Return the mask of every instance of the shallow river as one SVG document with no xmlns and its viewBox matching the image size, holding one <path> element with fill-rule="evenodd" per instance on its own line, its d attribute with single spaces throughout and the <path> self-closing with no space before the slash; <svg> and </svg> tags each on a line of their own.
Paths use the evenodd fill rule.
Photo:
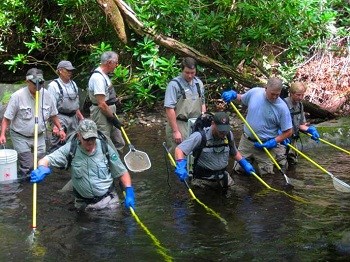
<svg viewBox="0 0 350 262">
<path fill-rule="evenodd" d="M 164 137 L 163 129 L 135 128 L 127 131 L 131 140 L 137 149 L 147 152 L 152 162 L 152 168 L 144 172 L 132 174 L 137 203 L 135 210 L 140 222 L 123 206 L 115 212 L 78 213 L 73 209 L 72 195 L 57 193 L 69 179 L 66 173 L 57 171 L 37 186 L 37 227 L 35 243 L 28 243 L 27 239 L 31 235 L 32 215 L 32 185 L 28 182 L 0 184 L 0 261 L 350 261 L 350 193 L 343 193 L 335 190 L 331 177 L 302 158 L 294 171 L 286 174 L 298 184 L 291 190 L 284 191 L 285 180 L 281 174 L 263 177 L 265 182 L 278 192 L 268 189 L 254 177 L 234 176 L 236 186 L 224 197 L 220 191 L 193 188 L 195 196 L 217 214 L 212 213 L 192 199 L 185 185 L 178 181 L 166 159 L 162 144 Z M 309 156 L 341 180 L 350 183 L 350 156 L 327 146 L 320 146 L 306 152 Z M 140 223 L 147 227 L 142 229 Z M 291 197 L 282 192 L 287 192 Z"/>
</svg>

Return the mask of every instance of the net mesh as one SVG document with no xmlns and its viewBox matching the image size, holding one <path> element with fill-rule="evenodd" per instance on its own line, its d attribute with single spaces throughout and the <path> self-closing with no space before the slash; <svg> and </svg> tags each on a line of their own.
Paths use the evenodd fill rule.
<svg viewBox="0 0 350 262">
<path fill-rule="evenodd" d="M 350 193 L 350 186 L 346 183 L 339 179 L 333 176 L 332 178 L 333 180 L 333 184 L 335 189 L 341 192 L 345 192 Z"/>
<path fill-rule="evenodd" d="M 127 167 L 130 171 L 137 172 L 141 172 L 146 170 L 150 168 L 151 167 L 151 163 L 147 154 L 146 153 L 141 151 L 136 150 L 134 151 L 129 151 L 128 154 L 125 155 L 124 160 Z"/>
</svg>

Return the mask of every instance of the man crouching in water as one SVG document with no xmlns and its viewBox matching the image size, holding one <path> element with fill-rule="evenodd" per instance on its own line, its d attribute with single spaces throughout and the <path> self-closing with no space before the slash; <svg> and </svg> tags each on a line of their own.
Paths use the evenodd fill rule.
<svg viewBox="0 0 350 262">
<path fill-rule="evenodd" d="M 238 162 L 248 175 L 255 171 L 252 165 L 244 158 L 242 156 L 235 146 L 233 135 L 229 123 L 229 118 L 227 114 L 223 112 L 219 112 L 214 115 L 210 127 L 206 127 L 202 131 L 198 131 L 191 134 L 190 137 L 178 145 L 175 150 L 176 167 L 175 172 L 181 181 L 185 181 L 188 177 L 187 164 L 186 156 L 190 155 L 192 151 L 194 157 L 193 174 L 194 181 L 197 179 L 215 182 L 220 182 L 220 184 L 224 189 L 233 185 L 233 181 L 226 169 L 229 161 L 229 157 L 231 156 Z"/>
<path fill-rule="evenodd" d="M 107 143 L 106 152 L 103 152 L 103 141 L 99 138 L 96 123 L 89 119 L 83 119 L 79 125 L 77 135 L 77 141 L 72 140 L 52 153 L 46 156 L 38 161 L 38 168 L 31 172 L 31 182 L 36 183 L 41 182 L 45 177 L 51 173 L 50 166 L 62 168 L 69 166 L 70 170 L 75 198 L 75 207 L 79 210 L 88 210 L 115 209 L 119 204 L 119 198 L 114 189 L 113 182 L 114 178 L 119 178 L 123 186 L 126 193 L 125 200 L 125 207 L 129 209 L 130 207 L 135 208 L 135 198 L 130 175 L 119 157 L 118 153 Z M 71 150 L 71 143 L 77 143 L 76 151 L 70 165 L 68 161 Z"/>
</svg>

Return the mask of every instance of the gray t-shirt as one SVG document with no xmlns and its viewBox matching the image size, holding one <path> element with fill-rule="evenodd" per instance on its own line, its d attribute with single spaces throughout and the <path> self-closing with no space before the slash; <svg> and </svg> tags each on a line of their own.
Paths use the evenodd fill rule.
<svg viewBox="0 0 350 262">
<path fill-rule="evenodd" d="M 113 178 L 117 178 L 124 174 L 127 170 L 116 151 L 114 151 L 108 144 L 108 149 L 110 156 L 110 164 L 108 161 L 102 150 L 101 141 L 97 138 L 96 150 L 90 155 L 78 144 L 75 155 L 72 160 L 70 169 L 73 186 L 82 197 L 89 198 L 97 196 L 101 196 L 106 193 L 113 182 Z M 49 161 L 50 165 L 56 167 L 65 167 L 67 164 L 67 157 L 69 154 L 71 142 L 69 142 L 46 157 Z"/>
<path fill-rule="evenodd" d="M 278 130 L 285 131 L 292 128 L 292 122 L 289 110 L 285 102 L 279 97 L 275 102 L 271 103 L 266 97 L 265 88 L 256 87 L 251 89 L 247 93 L 243 94 L 241 100 L 244 105 L 248 106 L 248 111 L 246 119 L 251 127 L 262 141 L 265 141 L 278 136 Z M 244 124 L 244 131 L 249 137 L 254 138 L 249 129 Z"/>
<path fill-rule="evenodd" d="M 35 108 L 36 100 L 34 96 L 29 91 L 28 87 L 23 87 L 12 94 L 5 112 L 4 117 L 11 120 L 10 128 L 14 131 L 21 134 L 25 136 L 32 137 L 34 136 L 35 118 Z M 38 134 L 43 133 L 46 129 L 46 123 L 49 118 L 58 114 L 57 109 L 52 97 L 49 93 L 45 88 L 41 88 L 39 92 L 39 96 L 38 101 L 39 105 L 38 120 Z"/>
<path fill-rule="evenodd" d="M 184 89 L 185 93 L 187 97 L 191 97 L 198 98 L 197 83 L 199 84 L 201 94 L 202 104 L 205 104 L 205 93 L 204 86 L 201 80 L 197 77 L 194 78 L 192 84 L 190 84 L 181 76 L 183 75 L 180 75 L 173 79 L 177 80 Z M 180 88 L 176 82 L 174 81 L 170 81 L 167 86 L 165 96 L 164 103 L 164 107 L 171 108 L 175 108 L 178 101 L 182 95 Z"/>
<path fill-rule="evenodd" d="M 99 67 L 94 71 L 98 71 L 102 73 L 93 73 L 90 78 L 88 84 L 89 97 L 92 103 L 96 105 L 97 101 L 95 97 L 95 95 L 104 95 L 105 97 L 105 101 L 109 100 L 109 88 L 112 88 L 112 84 L 110 78 L 106 74 L 101 71 L 103 70 Z"/>
<path fill-rule="evenodd" d="M 215 171 L 217 170 L 221 170 L 227 167 L 230 155 L 234 157 L 237 153 L 237 150 L 232 132 L 230 132 L 231 138 L 231 149 L 228 144 L 229 142 L 227 138 L 223 139 L 217 138 L 213 136 L 212 132 L 211 127 L 203 128 L 207 139 L 206 147 L 203 148 L 199 158 L 197 164 L 203 168 Z M 184 141 L 178 146 L 186 156 L 192 152 L 200 147 L 202 140 L 202 134 L 199 132 L 195 132 L 190 135 L 190 137 Z"/>
</svg>

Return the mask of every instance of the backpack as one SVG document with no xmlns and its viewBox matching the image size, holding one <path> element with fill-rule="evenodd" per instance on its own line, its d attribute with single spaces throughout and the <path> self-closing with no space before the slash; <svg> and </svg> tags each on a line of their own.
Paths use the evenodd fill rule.
<svg viewBox="0 0 350 262">
<path fill-rule="evenodd" d="M 213 114 L 208 112 L 205 112 L 205 113 L 198 117 L 194 123 L 192 127 L 192 133 L 196 132 L 200 132 L 200 133 L 202 137 L 200 146 L 194 150 L 192 154 L 194 158 L 194 166 L 197 164 L 198 160 L 203 149 L 203 148 L 207 147 L 207 140 L 204 128 L 209 127 L 210 127 L 213 120 Z M 232 146 L 233 147 L 231 135 L 231 130 L 227 135 L 228 145 L 231 151 Z M 211 146 L 214 147 L 219 147 L 223 145 L 217 145 L 215 146 Z"/>
<path fill-rule="evenodd" d="M 67 170 L 70 168 L 71 164 L 72 161 L 75 156 L 76 151 L 78 144 L 77 133 L 75 133 L 72 138 L 71 141 L 70 149 L 69 153 L 67 157 L 67 165 L 65 169 Z M 108 162 L 109 164 L 110 162 L 110 155 L 108 149 L 108 145 L 107 138 L 102 132 L 98 130 L 98 138 L 101 142 L 102 151 Z"/>
</svg>

